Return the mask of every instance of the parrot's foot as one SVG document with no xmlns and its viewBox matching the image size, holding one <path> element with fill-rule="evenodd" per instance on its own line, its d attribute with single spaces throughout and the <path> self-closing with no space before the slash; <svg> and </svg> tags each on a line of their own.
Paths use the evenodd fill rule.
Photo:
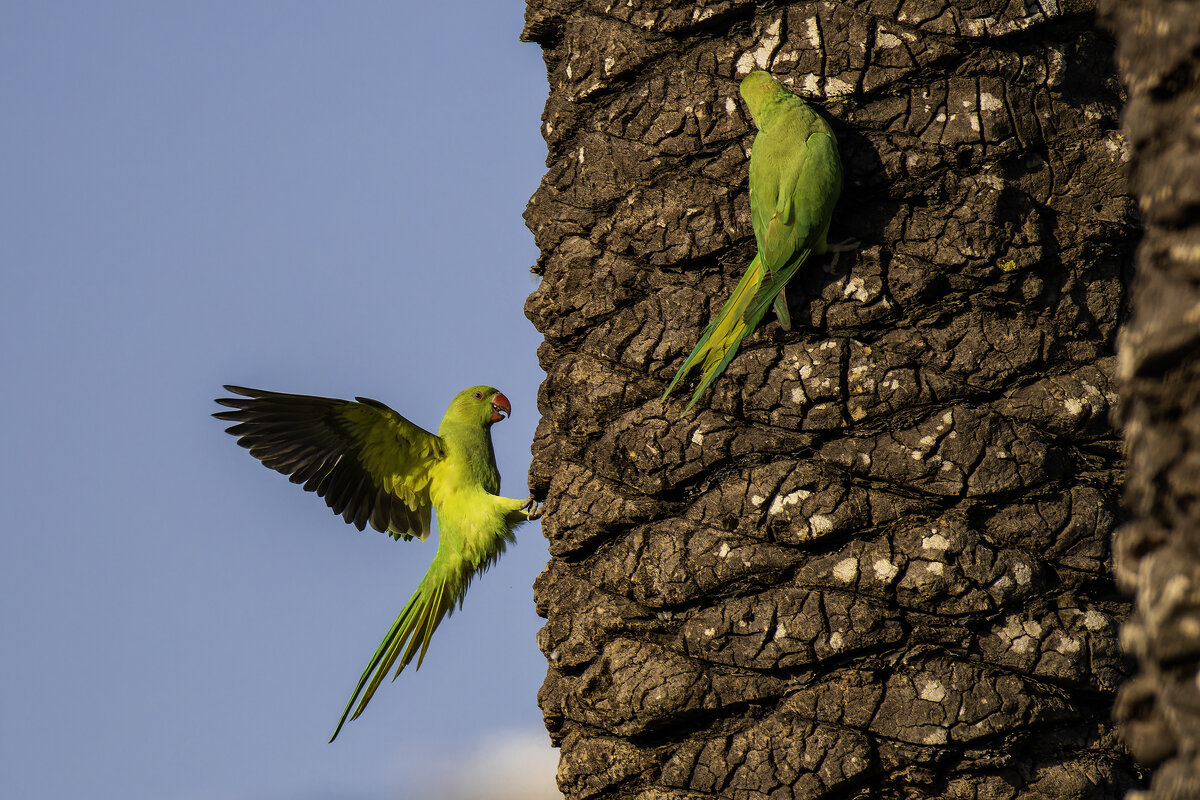
<svg viewBox="0 0 1200 800">
<path fill-rule="evenodd" d="M 851 252 L 857 249 L 861 246 L 861 242 L 855 239 L 851 238 L 838 243 L 831 244 L 827 244 L 826 251 L 834 254 L 831 262 L 830 267 L 836 267 L 841 253 L 846 252 Z"/>
<path fill-rule="evenodd" d="M 522 504 L 521 509 L 527 512 L 527 520 L 531 521 L 539 519 L 543 515 L 545 508 L 544 504 L 540 504 L 531 496 Z"/>
</svg>

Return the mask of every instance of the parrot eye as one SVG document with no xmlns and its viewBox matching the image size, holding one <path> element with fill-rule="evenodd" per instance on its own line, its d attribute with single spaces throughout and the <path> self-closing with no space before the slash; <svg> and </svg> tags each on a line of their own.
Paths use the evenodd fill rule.
<svg viewBox="0 0 1200 800">
<path fill-rule="evenodd" d="M 481 400 L 483 396 L 481 391 L 476 391 L 473 395 L 475 399 L 480 400 Z"/>
</svg>

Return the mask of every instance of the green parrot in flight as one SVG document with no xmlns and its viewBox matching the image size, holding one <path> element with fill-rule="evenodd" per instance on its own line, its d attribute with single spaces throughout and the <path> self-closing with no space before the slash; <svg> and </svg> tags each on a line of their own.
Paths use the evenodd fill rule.
<svg viewBox="0 0 1200 800">
<path fill-rule="evenodd" d="M 490 426 L 512 412 L 508 399 L 494 387 L 474 386 L 459 393 L 450 404 L 435 436 L 380 402 L 362 397 L 352 401 L 224 386 L 239 397 L 218 399 L 216 403 L 237 410 L 214 413 L 216 418 L 237 423 L 226 429 L 257 459 L 324 498 L 329 507 L 361 531 L 368 525 L 404 541 L 429 537 L 432 512 L 436 508 L 439 536 L 437 552 L 420 584 L 383 639 L 361 677 L 329 741 L 334 740 L 347 720 L 359 717 L 388 671 L 398 662 L 394 679 L 416 655 L 418 670 L 441 618 L 461 606 L 471 579 L 495 563 L 521 523 L 541 517 L 542 508 L 531 498 L 519 500 L 499 496 L 500 482 L 490 435 Z"/>
<path fill-rule="evenodd" d="M 784 288 L 811 254 L 847 250 L 858 244 L 828 245 L 826 240 L 832 213 L 842 187 L 842 167 L 834 134 L 822 117 L 765 71 L 753 71 L 742 80 L 738 89 L 758 129 L 751 151 L 749 169 L 750 206 L 757 253 L 720 313 L 711 321 L 663 394 L 663 400 L 696 365 L 702 363 L 702 377 L 684 411 L 688 411 L 735 356 L 743 338 L 756 328 L 768 308 L 773 305 L 782 328 L 790 331 L 790 318 Z"/>
</svg>

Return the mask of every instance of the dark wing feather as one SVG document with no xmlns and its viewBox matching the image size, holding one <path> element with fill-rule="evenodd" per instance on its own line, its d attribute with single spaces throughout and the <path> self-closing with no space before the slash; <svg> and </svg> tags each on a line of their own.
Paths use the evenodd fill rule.
<svg viewBox="0 0 1200 800">
<path fill-rule="evenodd" d="M 290 480 L 323 497 L 333 511 L 362 531 L 367 525 L 398 538 L 428 537 L 431 514 L 429 467 L 445 456 L 441 440 L 378 401 L 358 397 L 358 402 L 322 397 L 280 393 L 234 386 L 224 387 L 239 397 L 221 398 L 215 402 L 235 410 L 214 413 L 215 418 L 235 423 L 226 430 L 265 465 L 288 476 Z"/>
</svg>

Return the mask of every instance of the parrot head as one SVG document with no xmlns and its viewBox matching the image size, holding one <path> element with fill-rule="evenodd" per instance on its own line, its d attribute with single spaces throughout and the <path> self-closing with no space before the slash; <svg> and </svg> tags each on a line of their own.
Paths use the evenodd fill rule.
<svg viewBox="0 0 1200 800">
<path fill-rule="evenodd" d="M 447 412 L 447 416 L 451 415 L 462 420 L 477 421 L 485 428 L 511 414 L 511 406 L 507 397 L 494 387 L 486 386 L 475 386 L 460 392 L 453 400 Z"/>
<path fill-rule="evenodd" d="M 762 108 L 768 100 L 778 95 L 786 93 L 786 89 L 766 71 L 756 70 L 747 75 L 741 82 L 739 86 L 739 91 L 744 100 L 751 115 L 757 126 Z"/>
</svg>

